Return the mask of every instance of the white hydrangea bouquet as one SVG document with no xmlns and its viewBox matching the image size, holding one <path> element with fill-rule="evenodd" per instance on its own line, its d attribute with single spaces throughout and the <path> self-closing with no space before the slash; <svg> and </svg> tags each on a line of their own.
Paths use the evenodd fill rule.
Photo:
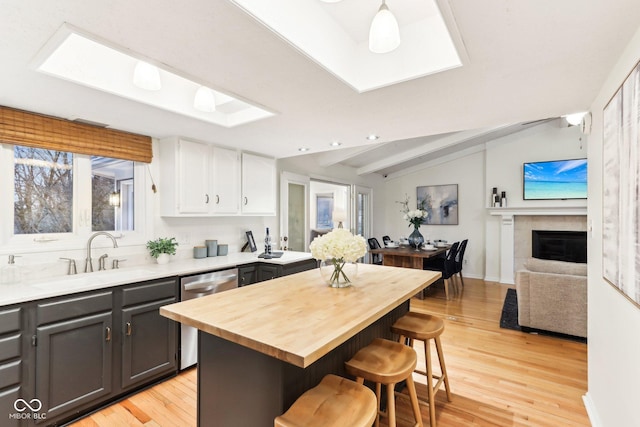
<svg viewBox="0 0 640 427">
<path fill-rule="evenodd" d="M 365 255 L 367 250 L 366 242 L 363 237 L 358 235 L 354 236 L 349 230 L 341 228 L 337 228 L 326 234 L 318 237 L 311 242 L 310 247 L 311 253 L 314 258 L 321 261 L 321 273 L 330 286 L 335 287 L 345 287 L 350 285 L 354 275 L 357 274 L 357 260 Z"/>
</svg>

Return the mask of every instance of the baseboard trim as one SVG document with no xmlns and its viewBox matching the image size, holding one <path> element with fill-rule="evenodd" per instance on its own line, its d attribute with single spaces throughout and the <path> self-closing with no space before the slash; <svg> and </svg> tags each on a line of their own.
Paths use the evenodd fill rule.
<svg viewBox="0 0 640 427">
<path fill-rule="evenodd" d="M 500 282 L 500 277 L 498 276 L 494 277 L 490 276 L 485 276 L 483 280 L 489 282 Z"/>
<path fill-rule="evenodd" d="M 598 415 L 596 408 L 593 401 L 588 391 L 587 393 L 583 395 L 583 402 L 585 406 L 589 420 L 590 420 L 592 427 L 601 427 L 603 426 Z"/>
</svg>

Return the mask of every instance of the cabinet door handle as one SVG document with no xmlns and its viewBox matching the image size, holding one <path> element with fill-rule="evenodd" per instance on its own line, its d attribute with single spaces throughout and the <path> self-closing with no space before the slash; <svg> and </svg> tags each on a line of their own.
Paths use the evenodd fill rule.
<svg viewBox="0 0 640 427">
<path fill-rule="evenodd" d="M 216 195 L 216 204 L 219 204 L 220 200 L 220 199 L 219 195 Z"/>
<path fill-rule="evenodd" d="M 244 205 L 247 205 L 248 203 L 248 199 L 245 195 L 244 200 Z"/>
<path fill-rule="evenodd" d="M 125 331 L 126 336 L 131 336 L 132 334 L 132 326 L 131 322 L 126 322 L 126 333 Z"/>
<path fill-rule="evenodd" d="M 209 202 L 209 195 L 207 194 L 205 194 L 206 200 L 206 202 L 204 203 L 208 204 Z"/>
<path fill-rule="evenodd" d="M 112 334 L 111 327 L 106 327 L 106 335 L 105 339 L 107 342 L 111 341 Z"/>
</svg>

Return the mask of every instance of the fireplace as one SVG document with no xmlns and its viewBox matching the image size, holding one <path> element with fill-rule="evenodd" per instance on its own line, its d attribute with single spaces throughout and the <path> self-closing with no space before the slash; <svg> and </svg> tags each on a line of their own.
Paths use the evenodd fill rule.
<svg viewBox="0 0 640 427">
<path fill-rule="evenodd" d="M 587 233 L 584 231 L 561 231 L 539 230 L 532 230 L 532 256 L 536 258 L 552 260 L 556 260 L 579 263 L 587 263 Z"/>
</svg>

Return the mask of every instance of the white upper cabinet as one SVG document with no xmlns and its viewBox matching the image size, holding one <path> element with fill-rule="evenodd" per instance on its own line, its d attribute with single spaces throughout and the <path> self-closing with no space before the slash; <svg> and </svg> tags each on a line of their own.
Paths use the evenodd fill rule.
<svg viewBox="0 0 640 427">
<path fill-rule="evenodd" d="M 160 198 L 161 216 L 213 216 L 258 215 L 270 216 L 276 214 L 276 172 L 274 159 L 239 152 L 235 150 L 212 146 L 208 144 L 175 138 L 169 138 L 159 141 L 161 183 Z"/>
<path fill-rule="evenodd" d="M 263 215 L 268 216 L 276 214 L 276 168 L 275 159 L 258 156 L 246 153 L 242 153 L 242 191 L 241 210 L 243 214 L 254 215 Z"/>
<path fill-rule="evenodd" d="M 211 212 L 215 214 L 237 214 L 239 211 L 240 193 L 240 160 L 239 153 L 234 150 L 217 147 L 213 147 L 211 175 L 212 173 L 211 192 Z"/>
<path fill-rule="evenodd" d="M 161 186 L 160 192 L 161 202 L 161 214 L 167 216 L 192 215 L 203 215 L 209 212 L 209 160 L 210 146 L 206 144 L 177 139 L 160 140 Z"/>
</svg>

